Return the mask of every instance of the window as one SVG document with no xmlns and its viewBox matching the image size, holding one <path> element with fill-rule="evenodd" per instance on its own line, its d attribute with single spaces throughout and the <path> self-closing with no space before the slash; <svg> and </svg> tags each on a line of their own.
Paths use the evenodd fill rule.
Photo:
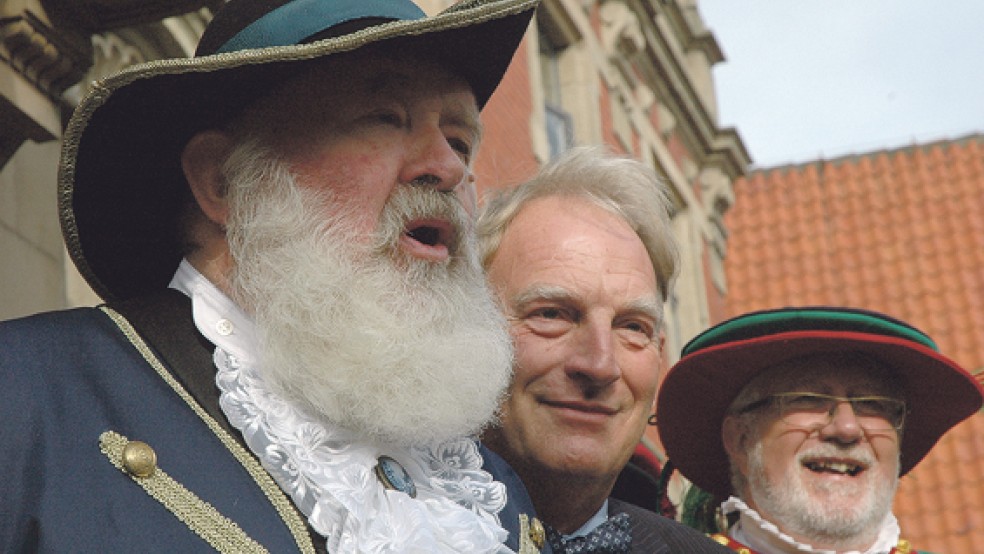
<svg viewBox="0 0 984 554">
<path fill-rule="evenodd" d="M 544 91 L 546 133 L 549 142 L 551 159 L 570 148 L 573 144 L 573 116 L 562 107 L 562 87 L 560 71 L 560 57 L 564 48 L 544 30 L 544 25 L 539 25 L 538 37 L 539 41 L 539 57 L 542 83 Z"/>
</svg>

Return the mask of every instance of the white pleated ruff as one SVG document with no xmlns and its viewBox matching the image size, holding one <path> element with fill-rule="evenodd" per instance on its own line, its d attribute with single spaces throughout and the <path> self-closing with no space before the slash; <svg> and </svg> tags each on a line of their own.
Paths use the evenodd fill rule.
<svg viewBox="0 0 984 554">
<path fill-rule="evenodd" d="M 461 438 L 426 447 L 403 447 L 367 441 L 346 430 L 326 426 L 293 407 L 267 388 L 256 369 L 242 364 L 220 347 L 215 350 L 216 380 L 221 393 L 220 404 L 232 425 L 242 432 L 250 449 L 306 516 L 315 531 L 327 538 L 328 551 L 338 554 L 363 553 L 511 553 L 503 544 L 508 534 L 499 524 L 498 514 L 506 504 L 506 487 L 482 469 L 482 459 L 474 440 Z M 402 492 L 385 489 L 373 471 L 382 454 L 395 459 L 406 469 L 416 485 L 417 495 L 415 499 Z"/>
</svg>

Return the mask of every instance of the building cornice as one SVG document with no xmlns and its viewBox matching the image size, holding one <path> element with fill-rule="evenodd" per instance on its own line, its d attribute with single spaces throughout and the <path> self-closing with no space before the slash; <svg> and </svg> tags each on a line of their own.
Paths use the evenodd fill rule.
<svg viewBox="0 0 984 554">
<path fill-rule="evenodd" d="M 736 130 L 732 128 L 719 128 L 713 116 L 693 84 L 693 76 L 689 75 L 684 58 L 688 53 L 697 50 L 707 57 L 708 67 L 723 60 L 724 56 L 711 32 L 687 15 L 676 1 L 655 2 L 651 0 L 607 0 L 623 2 L 636 14 L 646 45 L 645 52 L 640 53 L 646 62 L 635 64 L 636 69 L 677 118 L 682 139 L 689 144 L 691 151 L 701 157 L 696 162 L 718 164 L 732 179 L 742 176 L 751 162 L 750 156 Z M 667 37 L 673 37 L 674 43 Z"/>
<path fill-rule="evenodd" d="M 708 31 L 694 10 L 682 10 L 678 2 L 668 1 L 658 2 L 658 4 L 670 24 L 684 51 L 700 50 L 705 56 L 711 65 L 724 61 L 725 57 L 714 35 Z M 651 1 L 644 3 L 648 5 L 647 14 L 653 18 L 658 8 L 655 3 Z"/>
<path fill-rule="evenodd" d="M 54 26 L 37 0 L 8 0 L 0 5 L 0 59 L 24 79 L 36 87 L 41 93 L 56 101 L 64 90 L 82 78 L 91 64 L 92 48 L 88 38 L 80 33 L 59 29 Z"/>
</svg>

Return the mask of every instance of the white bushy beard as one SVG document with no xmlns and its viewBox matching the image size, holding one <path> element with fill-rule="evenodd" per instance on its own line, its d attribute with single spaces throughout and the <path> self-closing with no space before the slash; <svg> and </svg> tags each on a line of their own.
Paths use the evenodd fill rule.
<svg viewBox="0 0 984 554">
<path fill-rule="evenodd" d="M 835 547 L 839 550 L 849 549 L 856 550 L 861 543 L 869 544 L 875 541 L 882 524 L 890 511 L 899 479 L 882 478 L 874 483 L 833 483 L 811 493 L 798 471 L 801 457 L 847 457 L 873 465 L 873 457 L 861 449 L 847 449 L 828 444 L 817 445 L 801 453 L 790 462 L 798 466 L 786 472 L 777 482 L 772 482 L 766 474 L 762 442 L 757 440 L 749 450 L 747 486 L 749 493 L 760 513 L 781 527 L 784 532 L 805 538 L 815 543 Z"/>
<path fill-rule="evenodd" d="M 266 383 L 297 407 L 328 424 L 337 425 L 370 439 L 405 445 L 420 445 L 478 433 L 492 420 L 511 376 L 512 350 L 505 320 L 497 309 L 480 268 L 467 216 L 453 194 L 442 193 L 428 186 L 400 186 L 389 199 L 369 244 L 363 231 L 354 231 L 358 218 L 336 212 L 329 194 L 297 186 L 285 167 L 263 150 L 249 144 L 239 147 L 227 164 L 230 213 L 226 232 L 235 266 L 229 281 L 231 295 L 254 317 L 259 341 L 261 371 Z M 450 259 L 441 264 L 407 256 L 397 245 L 409 219 L 438 216 L 452 221 L 458 238 L 450 247 Z"/>
</svg>

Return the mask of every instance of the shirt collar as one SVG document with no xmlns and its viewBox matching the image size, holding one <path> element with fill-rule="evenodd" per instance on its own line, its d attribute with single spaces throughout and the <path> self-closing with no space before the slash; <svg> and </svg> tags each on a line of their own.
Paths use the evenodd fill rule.
<svg viewBox="0 0 984 554">
<path fill-rule="evenodd" d="M 168 287 L 181 291 L 192 300 L 193 319 L 198 330 L 211 342 L 246 363 L 256 363 L 258 357 L 255 327 L 251 318 L 231 299 L 189 263 L 187 259 L 183 259 Z"/>
<path fill-rule="evenodd" d="M 608 517 L 608 499 L 606 498 L 601 508 L 578 529 L 567 535 L 563 535 L 563 539 L 568 539 L 587 535 L 595 529 L 607 521 Z"/>
</svg>

